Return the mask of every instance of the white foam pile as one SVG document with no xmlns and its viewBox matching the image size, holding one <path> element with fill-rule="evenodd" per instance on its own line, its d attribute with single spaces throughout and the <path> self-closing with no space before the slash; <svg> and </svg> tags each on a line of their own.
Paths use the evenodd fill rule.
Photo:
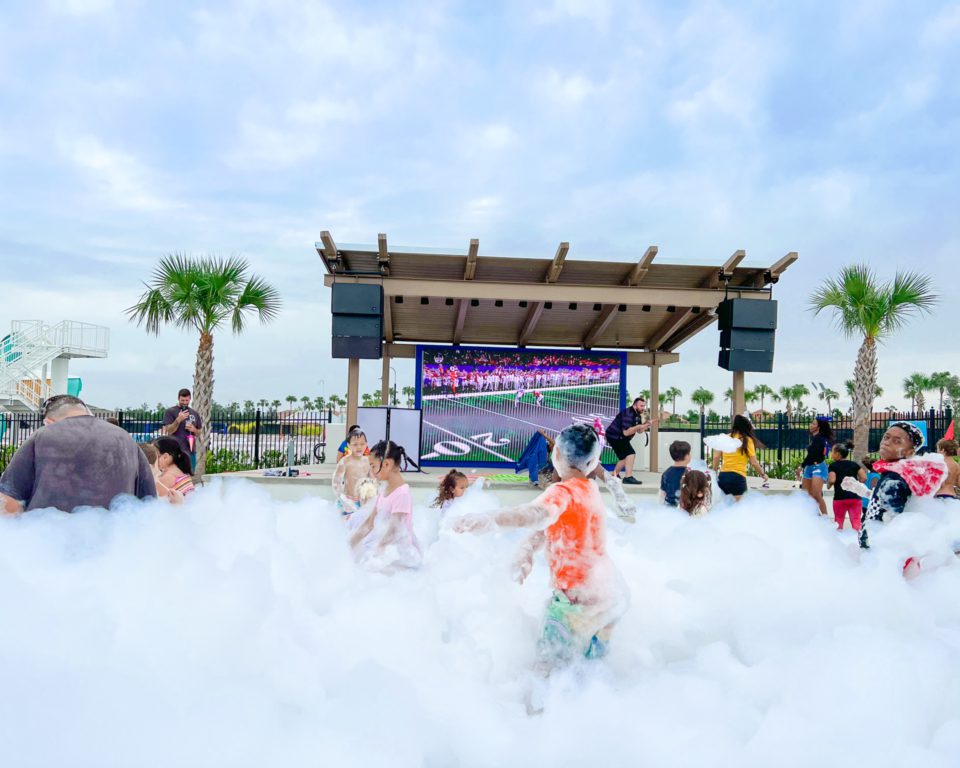
<svg viewBox="0 0 960 768">
<path fill-rule="evenodd" d="M 928 501 L 871 534 L 873 549 L 860 557 L 851 531 L 839 533 L 800 496 L 776 500 L 753 493 L 740 505 L 718 508 L 699 520 L 663 507 L 642 507 L 633 527 L 609 519 L 610 552 L 632 589 L 632 606 L 613 635 L 608 657 L 551 679 L 542 716 L 528 717 L 522 704 L 548 586 L 542 555 L 523 588 L 510 581 L 508 568 L 520 531 L 474 536 L 436 530 L 437 512 L 415 511 L 426 558 L 421 571 L 387 576 L 358 570 L 348 554 L 338 514 L 323 500 L 277 503 L 252 484 L 237 483 L 204 488 L 184 507 L 135 503 L 115 512 L 33 513 L 0 521 L 0 746 L 5 766 L 231 766 L 815 766 L 957 766 L 960 743 L 960 563 L 945 554 L 960 537 L 960 504 Z M 944 564 L 909 582 L 900 575 L 904 556 L 929 553 Z M 470 493 L 453 511 L 494 506 L 494 495 Z"/>
</svg>

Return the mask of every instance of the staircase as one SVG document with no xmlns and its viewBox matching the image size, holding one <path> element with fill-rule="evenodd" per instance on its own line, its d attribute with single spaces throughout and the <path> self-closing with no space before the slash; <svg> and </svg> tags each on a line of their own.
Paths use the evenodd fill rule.
<svg viewBox="0 0 960 768">
<path fill-rule="evenodd" d="M 13 321 L 10 335 L 0 340 L 0 409 L 15 412 L 36 411 L 51 394 L 66 394 L 68 360 L 74 358 L 106 358 L 109 345 L 109 328 L 75 321 L 65 321 L 55 324 L 48 324 L 41 321 Z"/>
</svg>

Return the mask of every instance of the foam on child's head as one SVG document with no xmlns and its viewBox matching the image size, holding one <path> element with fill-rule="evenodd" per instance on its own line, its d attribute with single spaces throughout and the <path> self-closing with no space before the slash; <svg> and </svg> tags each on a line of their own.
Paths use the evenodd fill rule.
<svg viewBox="0 0 960 768">
<path fill-rule="evenodd" d="M 576 424 L 566 428 L 557 435 L 554 451 L 554 463 L 559 469 L 563 464 L 587 474 L 594 470 L 599 462 L 601 451 L 600 442 L 595 432 L 590 426 L 583 424 Z"/>
</svg>

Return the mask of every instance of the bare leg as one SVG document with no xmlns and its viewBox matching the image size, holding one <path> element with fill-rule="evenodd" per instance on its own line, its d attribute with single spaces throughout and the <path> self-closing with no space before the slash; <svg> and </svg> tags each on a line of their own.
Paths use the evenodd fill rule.
<svg viewBox="0 0 960 768">
<path fill-rule="evenodd" d="M 633 475 L 635 459 L 636 459 L 636 454 L 631 454 L 624 460 L 625 470 L 625 477 L 632 477 Z"/>
<path fill-rule="evenodd" d="M 809 482 L 809 495 L 817 502 L 821 516 L 825 516 L 828 514 L 825 500 L 823 497 L 823 479 L 814 477 Z"/>
</svg>

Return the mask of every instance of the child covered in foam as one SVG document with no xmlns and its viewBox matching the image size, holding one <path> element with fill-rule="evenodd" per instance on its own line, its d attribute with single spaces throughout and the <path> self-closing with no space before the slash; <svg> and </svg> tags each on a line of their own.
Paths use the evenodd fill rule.
<svg viewBox="0 0 960 768">
<path fill-rule="evenodd" d="M 453 528 L 458 532 L 486 532 L 497 526 L 533 528 L 534 532 L 522 545 L 514 564 L 514 576 L 521 584 L 532 570 L 534 553 L 544 546 L 551 574 L 552 592 L 538 646 L 541 670 L 546 674 L 553 668 L 580 658 L 598 658 L 604 655 L 611 631 L 628 605 L 628 592 L 620 575 L 606 551 L 605 510 L 597 484 L 588 478 L 599 462 L 600 442 L 590 425 L 578 424 L 566 428 L 557 436 L 552 459 L 561 481 L 551 485 L 532 502 L 492 513 L 473 513 L 460 518 Z"/>
<path fill-rule="evenodd" d="M 404 480 L 400 468 L 405 453 L 403 447 L 391 441 L 380 441 L 372 448 L 368 457 L 371 477 L 381 483 L 382 487 L 365 517 L 351 532 L 350 545 L 357 561 L 368 568 L 388 572 L 401 568 L 418 568 L 422 560 L 421 546 L 414 532 L 412 498 L 409 486 Z M 359 517 L 367 507 L 363 506 L 353 517 Z"/>
<path fill-rule="evenodd" d="M 367 454 L 367 440 L 364 432 L 357 428 L 348 435 L 347 442 L 349 451 L 338 461 L 332 480 L 332 484 L 337 506 L 343 516 L 349 519 L 371 496 L 369 489 L 371 483 L 366 481 L 371 481 L 375 490 L 376 484 L 372 480 L 371 467 Z M 366 498 L 361 498 L 361 491 L 365 488 Z"/>
</svg>

